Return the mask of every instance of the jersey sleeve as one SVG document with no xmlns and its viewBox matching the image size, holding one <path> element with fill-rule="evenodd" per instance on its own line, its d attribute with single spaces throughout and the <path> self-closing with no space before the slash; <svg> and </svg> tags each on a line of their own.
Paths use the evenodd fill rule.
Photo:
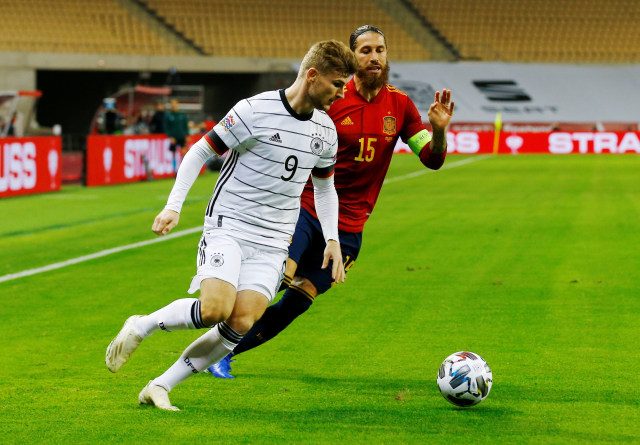
<svg viewBox="0 0 640 445">
<path fill-rule="evenodd" d="M 337 156 L 338 144 L 338 137 L 334 126 L 332 130 L 329 134 L 330 141 L 324 143 L 326 147 L 312 171 L 312 175 L 317 178 L 327 178 L 333 175 Z M 332 127 L 333 123 L 331 123 Z"/>
<path fill-rule="evenodd" d="M 213 129 L 206 134 L 205 138 L 211 147 L 219 156 L 230 149 L 237 149 L 243 146 L 253 135 L 253 113 L 249 101 L 245 99 L 237 103 Z"/>
<path fill-rule="evenodd" d="M 401 135 L 403 142 L 407 143 L 409 138 L 413 136 L 421 131 L 426 129 L 426 126 L 423 124 L 422 119 L 415 105 L 411 99 L 407 97 L 405 112 L 405 116 L 404 123 L 402 130 Z"/>
</svg>

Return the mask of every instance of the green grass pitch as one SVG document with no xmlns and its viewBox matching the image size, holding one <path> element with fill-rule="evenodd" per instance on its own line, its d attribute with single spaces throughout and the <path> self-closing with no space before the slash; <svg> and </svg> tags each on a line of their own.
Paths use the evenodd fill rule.
<svg viewBox="0 0 640 445">
<path fill-rule="evenodd" d="M 640 443 L 640 400 L 638 339 L 640 332 L 640 254 L 640 156 L 507 156 L 472 158 L 449 156 L 442 171 L 428 174 L 412 155 L 396 155 L 376 209 L 367 225 L 361 255 L 344 283 L 317 299 L 313 307 L 271 343 L 239 356 L 234 365 L 235 380 L 216 380 L 205 374 L 195 376 L 172 391 L 171 399 L 181 412 L 167 412 L 137 405 L 137 395 L 147 381 L 163 372 L 199 333 L 193 332 L 158 333 L 147 339 L 118 374 L 111 374 L 104 365 L 105 348 L 129 314 L 147 313 L 183 296 L 194 272 L 199 232 L 38 274 L 0 282 L 1 322 L 0 399 L 0 435 L 2 443 L 174 443 L 304 444 L 601 443 Z M 0 200 L 0 277 L 154 238 L 149 228 L 173 184 L 168 180 L 100 188 L 66 187 L 59 193 Z M 481 353 L 494 371 L 494 387 L 486 401 L 470 409 L 458 409 L 441 398 L 435 380 L 440 361 L 458 349 Z M 177 231 L 199 226 L 216 177 L 214 173 L 199 178 L 191 191 Z"/>
</svg>

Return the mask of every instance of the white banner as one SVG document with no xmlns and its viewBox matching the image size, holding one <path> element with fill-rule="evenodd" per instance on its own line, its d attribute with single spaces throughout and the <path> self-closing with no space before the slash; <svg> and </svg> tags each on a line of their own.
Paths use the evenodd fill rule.
<svg viewBox="0 0 640 445">
<path fill-rule="evenodd" d="M 462 62 L 456 63 L 395 63 L 391 62 L 390 84 L 409 94 L 426 122 L 428 109 L 433 100 L 435 91 L 445 89 L 451 89 L 455 107 L 454 122 L 494 122 L 497 112 L 501 112 L 503 122 L 640 122 L 640 65 L 626 65 L 614 66 Z"/>
</svg>

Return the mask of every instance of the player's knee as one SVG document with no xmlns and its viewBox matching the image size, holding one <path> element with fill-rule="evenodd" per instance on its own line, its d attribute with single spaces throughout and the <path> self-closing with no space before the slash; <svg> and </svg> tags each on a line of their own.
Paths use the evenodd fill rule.
<svg viewBox="0 0 640 445">
<path fill-rule="evenodd" d="M 201 300 L 201 318 L 205 325 L 212 326 L 225 320 L 230 316 L 233 309 L 233 305 L 223 301 L 217 301 L 210 299 Z"/>
<path fill-rule="evenodd" d="M 314 287 L 295 286 L 288 288 L 282 298 L 282 310 L 297 316 L 305 312 L 312 304 L 316 295 L 315 290 L 315 286 L 310 285 Z"/>
<path fill-rule="evenodd" d="M 292 281 L 291 286 L 294 288 L 300 289 L 305 294 L 309 296 L 313 300 L 318 294 L 316 286 L 309 280 L 307 278 L 295 276 Z"/>
<path fill-rule="evenodd" d="M 227 319 L 226 323 L 236 332 L 243 335 L 249 331 L 252 327 L 256 320 L 255 315 L 251 314 L 243 314 L 241 315 L 234 315 Z"/>
<path fill-rule="evenodd" d="M 289 257 L 286 261 L 285 275 L 291 277 L 293 277 L 296 271 L 298 266 L 296 262 L 290 258 Z"/>
</svg>

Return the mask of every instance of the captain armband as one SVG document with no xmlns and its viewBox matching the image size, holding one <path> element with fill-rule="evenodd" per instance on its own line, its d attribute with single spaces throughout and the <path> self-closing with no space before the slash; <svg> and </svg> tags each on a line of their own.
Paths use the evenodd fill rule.
<svg viewBox="0 0 640 445">
<path fill-rule="evenodd" d="M 432 139 L 431 135 L 425 128 L 408 139 L 408 144 L 413 153 L 419 156 L 421 151 Z"/>
</svg>

